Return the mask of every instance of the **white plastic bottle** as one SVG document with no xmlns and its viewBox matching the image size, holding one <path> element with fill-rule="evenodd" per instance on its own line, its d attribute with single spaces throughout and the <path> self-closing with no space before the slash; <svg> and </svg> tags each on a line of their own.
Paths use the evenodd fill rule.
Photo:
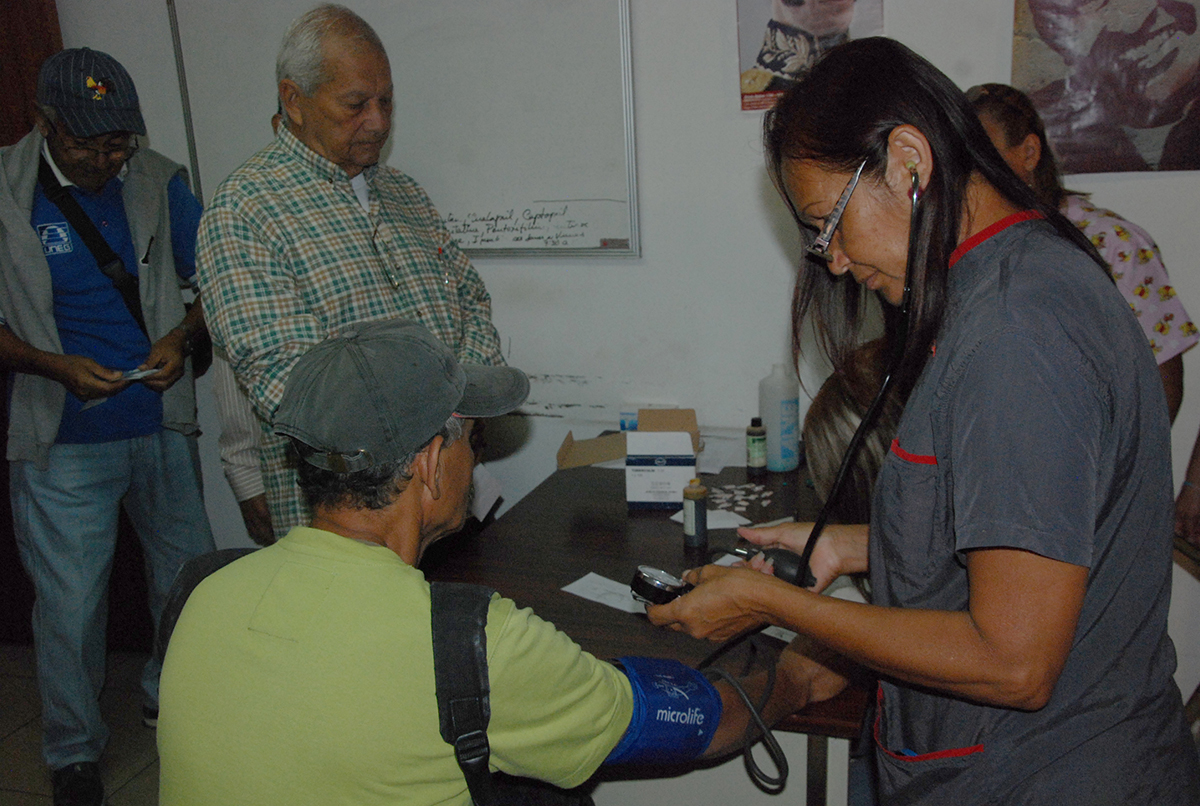
<svg viewBox="0 0 1200 806">
<path fill-rule="evenodd" d="M 774 364 L 771 374 L 759 382 L 759 410 L 763 425 L 766 430 L 767 469 L 774 472 L 784 472 L 796 469 L 799 463 L 799 384 L 797 376 L 784 364 Z"/>
</svg>

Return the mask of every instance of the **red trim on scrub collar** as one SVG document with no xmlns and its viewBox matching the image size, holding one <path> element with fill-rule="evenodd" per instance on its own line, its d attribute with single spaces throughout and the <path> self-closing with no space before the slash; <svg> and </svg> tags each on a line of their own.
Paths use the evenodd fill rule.
<svg viewBox="0 0 1200 806">
<path fill-rule="evenodd" d="M 920 464 L 937 465 L 936 456 L 915 454 L 901 448 L 898 439 L 893 439 L 890 448 L 891 452 L 903 459 L 909 462 Z"/>
<path fill-rule="evenodd" d="M 1044 219 L 1046 215 L 1036 210 L 1027 210 L 1010 215 L 998 221 L 965 240 L 951 253 L 948 266 L 953 267 L 966 253 L 986 240 L 1013 225 L 1034 219 Z"/>
</svg>

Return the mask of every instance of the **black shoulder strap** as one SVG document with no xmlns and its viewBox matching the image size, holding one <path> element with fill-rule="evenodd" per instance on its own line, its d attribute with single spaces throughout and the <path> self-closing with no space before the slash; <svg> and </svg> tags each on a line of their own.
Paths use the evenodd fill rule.
<svg viewBox="0 0 1200 806">
<path fill-rule="evenodd" d="M 465 778 L 475 806 L 491 806 L 496 803 L 496 795 L 488 764 L 490 749 L 487 738 L 490 709 L 485 627 L 492 590 L 481 586 L 456 583 L 432 582 L 431 586 L 432 638 L 440 730 L 443 739 L 454 746 L 456 758 Z"/>
<path fill-rule="evenodd" d="M 55 204 L 78 233 L 93 256 L 101 270 L 117 289 L 125 305 L 142 331 L 149 338 L 142 310 L 138 288 L 138 278 L 126 270 L 123 262 L 104 239 L 101 233 L 76 200 L 59 182 L 53 170 L 43 156 L 39 160 L 38 178 L 48 199 Z"/>
<path fill-rule="evenodd" d="M 193 557 L 185 562 L 180 568 L 165 601 L 159 620 L 159 627 L 155 645 L 155 657 L 161 663 L 164 658 L 171 635 L 183 608 L 192 592 L 207 576 L 234 561 L 258 549 L 256 548 L 226 548 Z"/>
</svg>

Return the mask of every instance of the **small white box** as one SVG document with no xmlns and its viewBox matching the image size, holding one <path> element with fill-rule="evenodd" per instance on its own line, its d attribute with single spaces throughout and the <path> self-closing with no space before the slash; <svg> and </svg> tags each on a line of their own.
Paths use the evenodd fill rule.
<svg viewBox="0 0 1200 806">
<path fill-rule="evenodd" d="M 632 431 L 626 433 L 626 485 L 627 501 L 629 509 L 650 509 L 677 510 L 682 508 L 682 492 L 696 473 L 695 455 L 691 436 L 688 432 Z"/>
</svg>

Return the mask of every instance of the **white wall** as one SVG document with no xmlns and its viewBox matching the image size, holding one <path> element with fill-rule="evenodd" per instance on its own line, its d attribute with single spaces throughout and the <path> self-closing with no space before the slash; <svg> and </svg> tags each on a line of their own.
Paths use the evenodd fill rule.
<svg viewBox="0 0 1200 806">
<path fill-rule="evenodd" d="M 493 467 L 514 502 L 554 469 L 554 451 L 569 428 L 584 437 L 615 424 L 618 407 L 627 402 L 694 406 L 704 427 L 741 428 L 756 411 L 756 382 L 787 355 L 789 293 L 798 252 L 795 236 L 764 175 L 759 144 L 760 114 L 739 112 L 736 21 L 733 0 L 631 0 L 642 257 L 634 260 L 487 260 L 477 264 L 493 296 L 496 321 L 510 362 L 532 374 L 534 387 L 523 445 Z M 139 87 L 154 147 L 181 161 L 187 157 L 165 6 L 160 0 L 126 0 L 120 3 L 57 0 L 65 45 L 106 49 L 128 66 Z M 961 86 L 1010 78 L 1012 4 L 996 0 L 885 0 L 885 31 L 925 55 Z M 1200 316 L 1200 230 L 1194 216 L 1200 205 L 1200 176 L 1194 173 L 1075 176 L 1069 182 L 1147 228 L 1160 243 L 1177 289 L 1194 315 Z M 1171 623 L 1182 660 L 1177 678 L 1186 695 L 1200 682 L 1200 584 L 1177 573 Z M 216 463 L 211 405 L 204 405 L 206 478 L 210 514 L 223 543 L 244 542 L 238 517 Z M 247 75 L 246 85 L 203 90 L 261 96 L 262 116 L 230 115 L 230 138 L 249 128 L 262 143 L 270 110 L 270 76 Z M 1200 422 L 1200 390 L 1187 393 L 1174 432 L 1174 466 L 1178 485 Z M 727 767 L 738 789 L 714 794 L 711 784 L 697 785 L 693 803 L 723 803 L 744 795 L 748 785 L 739 767 Z M 1187 377 L 1200 389 L 1200 349 L 1185 356 Z M 217 50 L 221 30 L 189 31 L 188 36 Z M 803 374 L 816 389 L 820 368 L 805 367 Z M 287 20 L 262 48 L 272 52 Z M 237 24 L 238 3 L 228 2 L 231 26 Z M 262 53 L 247 54 L 247 64 L 263 63 Z M 403 168 L 404 154 L 392 154 L 393 163 Z M 649 803 L 653 787 L 638 785 Z M 206 177 L 204 191 L 209 195 L 216 185 Z"/>
</svg>

